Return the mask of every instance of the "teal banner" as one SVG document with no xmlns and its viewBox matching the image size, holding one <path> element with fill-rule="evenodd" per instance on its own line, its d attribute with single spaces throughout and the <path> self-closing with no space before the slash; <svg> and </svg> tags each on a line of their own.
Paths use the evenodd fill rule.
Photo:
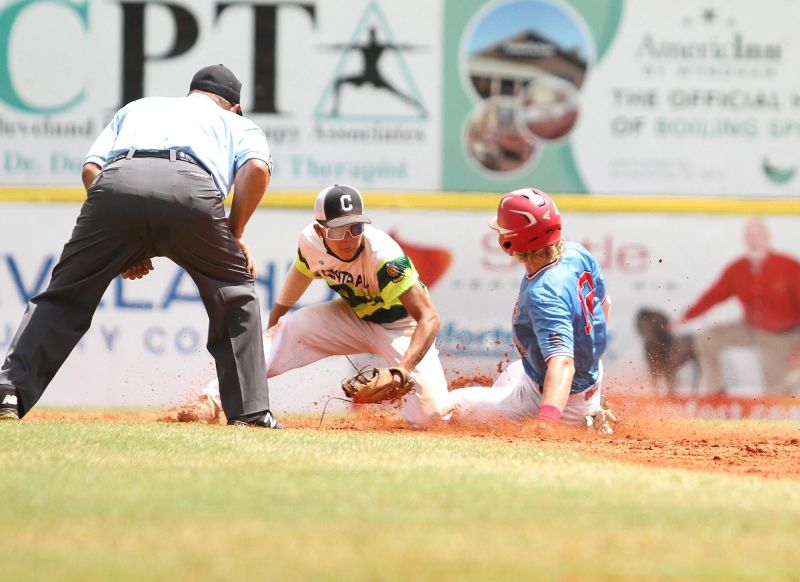
<svg viewBox="0 0 800 582">
<path fill-rule="evenodd" d="M 588 74 L 604 56 L 616 33 L 622 14 L 622 0 L 575 0 L 571 2 L 540 0 L 485 1 L 481 0 L 448 0 L 445 13 L 443 123 L 443 189 L 463 191 L 501 191 L 529 185 L 560 192 L 585 192 L 587 188 L 576 166 L 570 136 L 580 114 L 580 93 Z"/>
</svg>

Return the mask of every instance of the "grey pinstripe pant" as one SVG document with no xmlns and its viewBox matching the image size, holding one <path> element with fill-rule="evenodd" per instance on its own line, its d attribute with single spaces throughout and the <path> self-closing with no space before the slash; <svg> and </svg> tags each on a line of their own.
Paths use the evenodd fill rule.
<svg viewBox="0 0 800 582">
<path fill-rule="evenodd" d="M 33 407 L 88 327 L 105 289 L 121 271 L 149 257 L 164 255 L 186 270 L 196 284 L 209 318 L 208 349 L 216 363 L 223 409 L 228 418 L 267 410 L 269 406 L 259 301 L 241 249 L 229 229 L 222 200 L 209 174 L 192 163 L 154 158 L 122 159 L 107 167 L 91 185 L 70 239 L 64 248 L 47 289 L 30 301 L 0 371 L 0 384 L 16 387 L 21 417 Z"/>
</svg>

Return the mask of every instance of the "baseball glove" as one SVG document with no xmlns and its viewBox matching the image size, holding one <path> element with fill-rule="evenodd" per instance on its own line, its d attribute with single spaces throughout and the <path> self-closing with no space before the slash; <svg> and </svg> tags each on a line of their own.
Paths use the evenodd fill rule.
<svg viewBox="0 0 800 582">
<path fill-rule="evenodd" d="M 346 396 L 352 399 L 354 403 L 360 404 L 375 403 L 386 401 L 392 401 L 400 398 L 409 392 L 414 387 L 415 383 L 406 369 L 400 367 L 384 368 L 376 368 L 372 366 L 366 366 L 350 377 L 342 380 L 342 388 Z"/>
</svg>

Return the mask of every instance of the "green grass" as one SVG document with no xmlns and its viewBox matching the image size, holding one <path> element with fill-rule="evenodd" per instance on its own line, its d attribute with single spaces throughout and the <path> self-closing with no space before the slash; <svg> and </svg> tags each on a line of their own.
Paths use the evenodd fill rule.
<svg viewBox="0 0 800 582">
<path fill-rule="evenodd" d="M 757 580 L 796 579 L 800 574 L 800 482 L 641 467 L 545 450 L 534 442 L 440 436 L 411 432 L 395 434 L 315 430 L 266 431 L 219 426 L 78 421 L 0 422 L 0 580 L 189 580 L 253 578 L 275 580 Z"/>
</svg>

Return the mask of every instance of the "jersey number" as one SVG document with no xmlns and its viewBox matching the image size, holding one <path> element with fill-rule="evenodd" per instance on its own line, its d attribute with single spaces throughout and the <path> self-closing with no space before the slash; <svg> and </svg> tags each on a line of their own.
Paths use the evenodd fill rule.
<svg viewBox="0 0 800 582">
<path fill-rule="evenodd" d="M 577 284 L 577 293 L 583 312 L 585 320 L 585 332 L 587 336 L 591 333 L 593 325 L 593 319 L 595 292 L 595 284 L 592 276 L 590 272 L 586 271 L 579 276 Z M 584 293 L 584 288 L 588 288 L 588 292 Z"/>
</svg>

